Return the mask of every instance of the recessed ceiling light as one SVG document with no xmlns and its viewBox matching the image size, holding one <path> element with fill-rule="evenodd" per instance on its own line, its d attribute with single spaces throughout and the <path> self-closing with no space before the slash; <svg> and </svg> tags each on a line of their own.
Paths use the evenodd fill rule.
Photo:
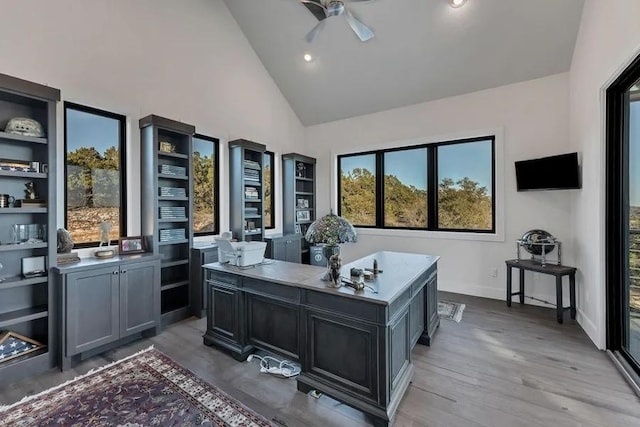
<svg viewBox="0 0 640 427">
<path fill-rule="evenodd" d="M 303 57 L 306 62 L 311 62 L 313 60 L 313 56 L 311 54 L 307 53 L 305 53 Z"/>
<path fill-rule="evenodd" d="M 450 6 L 454 8 L 457 8 L 462 7 L 465 3 L 466 5 L 467 0 L 449 0 Z"/>
</svg>

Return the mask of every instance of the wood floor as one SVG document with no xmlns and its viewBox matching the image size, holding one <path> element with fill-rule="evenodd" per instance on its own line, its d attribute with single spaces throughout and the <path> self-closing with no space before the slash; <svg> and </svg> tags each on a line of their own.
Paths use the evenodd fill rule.
<svg viewBox="0 0 640 427">
<path fill-rule="evenodd" d="M 431 347 L 416 346 L 412 355 L 416 369 L 413 381 L 400 405 L 395 426 L 603 426 L 640 426 L 640 402 L 604 353 L 597 350 L 577 324 L 566 317 L 564 325 L 556 323 L 554 310 L 516 304 L 507 309 L 505 302 L 453 294 L 441 293 L 439 298 L 466 304 L 462 323 L 443 320 Z M 286 380 L 259 373 L 256 361 L 240 363 L 223 353 L 201 344 L 206 325 L 204 319 L 190 319 L 167 328 L 159 336 L 138 342 L 86 361 L 74 369 L 62 373 L 54 371 L 0 389 L 0 402 L 6 404 L 53 386 L 91 369 L 121 358 L 152 344 L 184 366 L 281 426 L 365 426 L 371 424 L 362 413 L 324 396 L 317 399 L 296 391 L 295 379 Z"/>
</svg>

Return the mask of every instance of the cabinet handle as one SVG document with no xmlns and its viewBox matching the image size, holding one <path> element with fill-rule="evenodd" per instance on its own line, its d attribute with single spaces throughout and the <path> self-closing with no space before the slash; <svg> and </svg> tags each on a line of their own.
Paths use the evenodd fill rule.
<svg viewBox="0 0 640 427">
<path fill-rule="evenodd" d="M 126 270 L 121 270 L 121 273 L 124 274 L 128 271 Z"/>
<path fill-rule="evenodd" d="M 113 273 L 113 275 L 117 275 L 120 273 L 117 271 L 113 271 L 112 275 Z"/>
</svg>

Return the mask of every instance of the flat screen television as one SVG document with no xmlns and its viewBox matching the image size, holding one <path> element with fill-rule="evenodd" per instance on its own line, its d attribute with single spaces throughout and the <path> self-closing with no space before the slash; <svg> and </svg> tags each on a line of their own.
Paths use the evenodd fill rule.
<svg viewBox="0 0 640 427">
<path fill-rule="evenodd" d="M 516 161 L 515 165 L 517 185 L 517 191 L 548 190 L 575 189 L 581 188 L 580 177 L 580 172 L 577 153 L 570 153 L 560 155 L 521 161 Z"/>
</svg>

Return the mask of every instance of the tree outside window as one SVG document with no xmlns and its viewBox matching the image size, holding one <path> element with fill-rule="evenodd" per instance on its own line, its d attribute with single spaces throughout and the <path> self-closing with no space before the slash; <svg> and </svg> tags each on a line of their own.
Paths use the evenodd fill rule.
<svg viewBox="0 0 640 427">
<path fill-rule="evenodd" d="M 120 115 L 70 103 L 65 103 L 65 151 L 66 203 L 65 226 L 70 233 L 76 247 L 97 246 L 101 239 L 100 225 L 106 222 L 110 227 L 109 239 L 116 241 L 125 231 L 125 176 L 124 171 L 125 117 Z"/>
</svg>

